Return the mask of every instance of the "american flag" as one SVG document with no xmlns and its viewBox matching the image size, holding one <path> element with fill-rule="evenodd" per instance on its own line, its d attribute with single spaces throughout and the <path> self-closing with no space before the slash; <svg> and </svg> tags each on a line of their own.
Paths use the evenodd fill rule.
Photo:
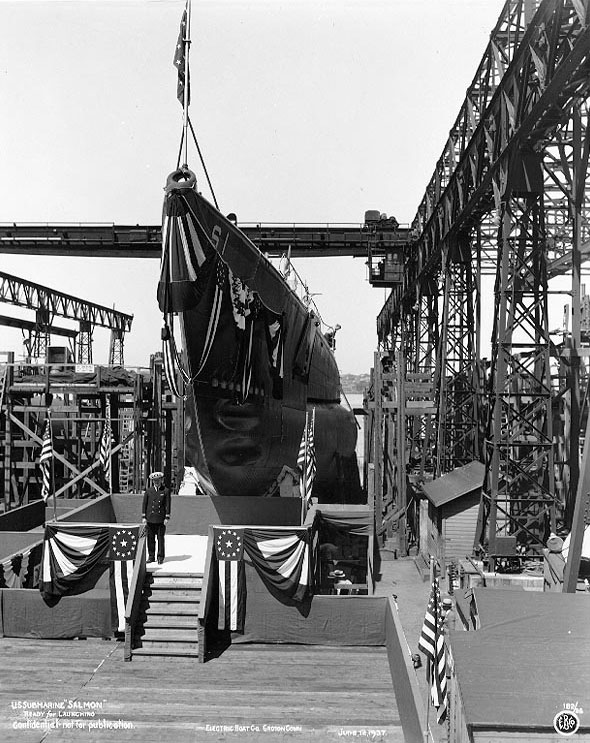
<svg viewBox="0 0 590 743">
<path fill-rule="evenodd" d="M 431 696 L 432 701 L 437 710 L 437 720 L 439 724 L 445 721 L 447 712 L 447 683 L 446 678 L 447 672 L 446 653 L 443 629 L 443 617 L 441 597 L 438 578 L 434 578 L 418 645 L 419 649 L 426 655 L 428 662 L 428 680 L 430 684 Z"/>
<path fill-rule="evenodd" d="M 186 49 L 187 45 L 187 9 L 185 8 L 181 21 L 179 34 L 173 62 L 178 71 L 177 94 L 177 98 L 184 107 L 185 76 Z M 190 104 L 190 79 L 189 82 L 189 88 L 188 101 Z"/>
<path fill-rule="evenodd" d="M 306 421 L 300 445 L 297 461 L 297 465 L 301 473 L 301 493 L 305 508 L 311 507 L 312 503 L 311 499 L 316 470 L 316 458 L 314 440 L 315 416 L 315 407 L 310 418 L 309 412 L 306 412 Z"/>
<path fill-rule="evenodd" d="M 111 611 L 113 631 L 123 632 L 125 628 L 125 611 L 134 569 L 134 560 L 136 552 L 138 539 L 137 527 L 128 528 L 127 527 L 110 527 L 110 551 L 109 555 L 111 559 L 110 570 Z"/>
<path fill-rule="evenodd" d="M 218 563 L 219 585 L 218 620 L 218 629 L 226 629 L 242 631 L 244 626 L 246 595 L 245 567 L 243 558 L 244 546 L 244 529 L 216 528 L 214 532 L 215 536 L 215 546 Z"/>
<path fill-rule="evenodd" d="M 50 494 L 51 484 L 51 462 L 53 454 L 51 435 L 51 427 L 49 418 L 46 419 L 42 441 L 42 447 L 39 461 L 42 477 L 42 487 L 41 494 L 44 501 L 47 501 Z"/>
<path fill-rule="evenodd" d="M 107 410 L 107 416 L 103 428 L 102 436 L 100 441 L 99 454 L 99 460 L 104 472 L 106 480 L 110 483 L 111 475 L 111 470 L 112 430 L 110 420 L 110 411 Z"/>
</svg>

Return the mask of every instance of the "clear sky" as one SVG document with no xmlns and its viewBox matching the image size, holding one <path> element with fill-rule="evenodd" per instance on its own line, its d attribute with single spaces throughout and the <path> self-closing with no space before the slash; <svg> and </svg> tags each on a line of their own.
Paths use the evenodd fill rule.
<svg viewBox="0 0 590 743">
<path fill-rule="evenodd" d="M 235 211 L 242 222 L 361 223 L 366 209 L 377 209 L 405 223 L 412 220 L 503 5 L 504 0 L 193 0 L 191 67 L 192 85 L 191 115 L 222 212 Z M 183 112 L 176 98 L 176 73 L 172 62 L 184 0 L 140 0 L 0 1 L 0 222 L 102 222 L 124 224 L 158 224 L 166 175 L 175 168 Z M 125 344 L 126 364 L 145 365 L 159 347 L 160 319 L 155 297 L 159 268 L 157 260 L 53 258 L 0 256 L 1 270 L 134 315 L 133 329 Z M 307 281 L 326 322 L 343 326 L 337 338 L 337 359 L 342 373 L 368 373 L 376 346 L 375 320 L 387 294 L 368 285 L 363 259 L 297 259 L 296 268 Z M 23 353 L 21 332 L 0 327 L 0 349 Z M 106 362 L 109 331 L 95 331 L 94 361 Z M 0 314 L 33 317 L 3 303 Z M 201 175 L 194 152 L 188 162 Z M 208 196 L 205 180 L 200 176 L 200 188 Z"/>
</svg>

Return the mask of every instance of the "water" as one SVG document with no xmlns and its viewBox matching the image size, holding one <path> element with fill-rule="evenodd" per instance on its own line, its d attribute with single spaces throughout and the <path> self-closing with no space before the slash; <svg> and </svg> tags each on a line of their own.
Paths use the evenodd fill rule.
<svg viewBox="0 0 590 743">
<path fill-rule="evenodd" d="M 365 416 L 357 415 L 356 420 L 360 427 L 357 433 L 357 440 L 356 449 L 359 471 L 361 474 L 363 470 L 364 454 L 364 432 Z M 351 408 L 362 408 L 363 402 L 363 395 L 360 393 L 347 393 L 346 398 Z M 347 407 L 345 398 L 343 400 L 343 405 Z"/>
</svg>

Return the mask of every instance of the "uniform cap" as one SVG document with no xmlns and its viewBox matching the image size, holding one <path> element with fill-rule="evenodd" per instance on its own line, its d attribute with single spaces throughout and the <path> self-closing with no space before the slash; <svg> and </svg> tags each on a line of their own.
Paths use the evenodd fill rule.
<svg viewBox="0 0 590 743">
<path fill-rule="evenodd" d="M 164 473 L 160 471 L 155 471 L 157 472 L 152 472 L 149 477 L 150 481 L 152 479 L 160 478 L 164 477 Z"/>
</svg>

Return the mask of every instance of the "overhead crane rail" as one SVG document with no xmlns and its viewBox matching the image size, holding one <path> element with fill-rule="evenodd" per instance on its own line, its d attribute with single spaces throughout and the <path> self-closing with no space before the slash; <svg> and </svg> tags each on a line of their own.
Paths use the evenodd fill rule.
<svg viewBox="0 0 590 743">
<path fill-rule="evenodd" d="M 32 310 L 36 313 L 34 322 L 18 318 L 0 316 L 0 325 L 15 327 L 28 331 L 29 337 L 25 342 L 29 359 L 46 359 L 48 354 L 50 335 L 60 335 L 73 339 L 77 346 L 76 356 L 79 363 L 92 363 L 92 334 L 96 326 L 104 327 L 112 330 L 109 351 L 109 363 L 123 365 L 123 350 L 125 333 L 130 331 L 133 317 L 117 310 L 83 300 L 75 297 L 0 271 L 0 301 Z M 79 321 L 79 327 L 77 331 L 54 327 L 53 320 L 57 316 Z"/>
<path fill-rule="evenodd" d="M 14 224 L 0 224 L 0 253 L 19 255 L 147 258 L 161 258 L 161 225 L 69 224 Z M 386 225 L 382 227 L 378 225 L 369 227 L 365 224 L 318 224 L 244 223 L 239 227 L 261 251 L 272 257 L 280 257 L 288 252 L 293 257 L 367 257 L 370 240 L 373 253 L 383 255 L 388 248 L 406 244 L 412 233 L 408 226 L 400 226 L 394 229 Z"/>
<path fill-rule="evenodd" d="M 0 271 L 0 301 L 9 303 L 13 305 L 37 310 L 42 309 L 50 311 L 54 315 L 76 320 L 89 322 L 92 326 L 99 326 L 123 332 L 130 332 L 133 316 L 101 305 L 95 304 Z"/>
</svg>

